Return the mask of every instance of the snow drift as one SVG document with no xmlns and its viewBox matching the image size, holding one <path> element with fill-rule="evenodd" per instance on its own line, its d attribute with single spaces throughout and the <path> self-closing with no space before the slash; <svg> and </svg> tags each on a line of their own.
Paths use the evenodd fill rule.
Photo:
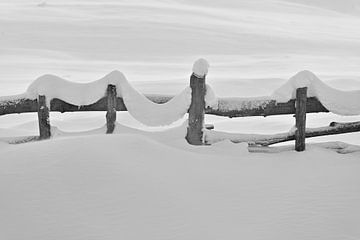
<svg viewBox="0 0 360 240">
<path fill-rule="evenodd" d="M 144 136 L 129 134 L 98 135 L 56 139 L 27 144 L 0 146 L 0 163 L 0 239 L 36 239 L 40 240 L 55 239 L 102 239 L 106 240 L 121 239 L 292 239 L 306 240 L 316 239 L 327 240 L 360 237 L 360 231 L 356 223 L 360 222 L 359 154 L 340 155 L 329 150 L 310 147 L 304 153 L 288 152 L 272 155 L 247 153 L 246 145 L 223 142 L 206 148 L 189 146 L 182 135 L 171 132 L 167 140 L 160 142 Z"/>
<path fill-rule="evenodd" d="M 54 75 L 44 75 L 35 80 L 28 88 L 26 93 L 18 95 L 6 97 L 1 97 L 0 101 L 9 101 L 21 98 L 37 99 L 38 95 L 45 95 L 47 99 L 47 104 L 50 104 L 51 99 L 57 98 L 74 105 L 80 106 L 94 103 L 105 96 L 106 89 L 109 84 L 115 85 L 118 93 L 118 97 L 122 97 L 126 107 L 130 114 L 141 123 L 150 126 L 157 126 L 168 125 L 182 118 L 187 112 L 191 102 L 191 91 L 190 87 L 186 87 L 183 91 L 164 104 L 157 104 L 151 101 L 133 87 L 122 73 L 118 71 L 113 71 L 97 81 L 86 83 L 81 83 L 71 82 Z"/>
<path fill-rule="evenodd" d="M 335 89 L 329 86 L 323 82 L 313 73 L 309 71 L 305 70 L 298 73 L 294 76 L 289 79 L 284 85 L 279 88 L 273 93 L 271 97 L 279 102 L 286 102 L 292 99 L 296 98 L 296 89 L 306 87 L 308 88 L 307 92 L 309 97 L 315 97 L 331 112 L 341 115 L 360 115 L 360 90 L 348 91 L 343 91 Z"/>
</svg>

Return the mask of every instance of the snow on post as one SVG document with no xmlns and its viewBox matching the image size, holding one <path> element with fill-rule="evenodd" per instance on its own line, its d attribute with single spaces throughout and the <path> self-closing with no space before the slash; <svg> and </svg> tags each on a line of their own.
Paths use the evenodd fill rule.
<svg viewBox="0 0 360 240">
<path fill-rule="evenodd" d="M 49 112 L 50 104 L 47 104 L 45 95 L 39 95 L 38 98 L 38 115 L 39 129 L 40 139 L 49 139 L 51 136 L 50 124 L 49 117 Z"/>
<path fill-rule="evenodd" d="M 191 96 L 191 102 L 189 110 L 189 117 L 187 133 L 186 139 L 189 144 L 196 145 L 203 145 L 203 133 L 204 125 L 205 105 L 205 101 L 206 87 L 205 78 L 208 71 L 209 63 L 204 59 L 198 59 L 193 66 L 193 72 L 190 79 L 190 86 L 192 91 Z"/>
<path fill-rule="evenodd" d="M 198 77 L 198 78 L 202 78 L 206 76 L 208 72 L 209 64 L 206 59 L 200 58 L 194 62 L 192 70 L 194 75 Z"/>
<path fill-rule="evenodd" d="M 304 88 L 298 88 L 296 91 L 296 115 L 295 113 L 296 118 L 296 122 L 295 141 L 295 150 L 298 151 L 304 151 L 305 149 L 306 128 L 306 113 L 307 93 L 307 87 L 302 87 Z"/>
<path fill-rule="evenodd" d="M 114 129 L 115 129 L 116 115 L 116 109 L 117 97 L 116 86 L 111 84 L 109 84 L 107 88 L 107 93 L 106 91 L 107 99 L 107 111 L 106 115 L 107 127 L 107 132 L 105 133 L 109 134 L 113 133 Z"/>
</svg>

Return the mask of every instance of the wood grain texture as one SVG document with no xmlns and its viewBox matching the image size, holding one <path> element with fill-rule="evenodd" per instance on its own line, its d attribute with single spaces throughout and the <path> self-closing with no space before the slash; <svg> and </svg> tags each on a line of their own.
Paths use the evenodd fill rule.
<svg viewBox="0 0 360 240">
<path fill-rule="evenodd" d="M 300 152 L 305 150 L 305 144 L 306 132 L 305 134 L 306 128 L 306 112 L 307 92 L 307 87 L 303 87 L 305 88 L 298 88 L 296 91 L 296 105 L 295 103 L 296 111 L 295 115 L 296 121 L 296 125 L 295 123 L 296 128 L 295 135 L 295 150 Z"/>
<path fill-rule="evenodd" d="M 92 104 L 79 106 L 68 103 L 62 100 L 56 98 L 51 100 L 50 107 L 51 111 L 60 112 L 62 113 L 67 112 L 97 111 L 107 111 L 107 97 L 103 97 L 96 102 Z M 37 112 L 37 100 L 34 100 L 22 98 L 8 101 L 0 101 L 0 116 L 10 114 L 16 113 L 20 113 Z M 162 104 L 168 102 L 174 96 L 164 95 L 148 95 L 147 98 L 155 103 Z M 124 103 L 122 97 L 116 97 L 116 111 L 127 111 Z"/>
<path fill-rule="evenodd" d="M 107 109 L 106 118 L 107 132 L 105 133 L 109 134 L 113 133 L 114 129 L 115 129 L 116 117 L 116 109 L 117 97 L 116 86 L 114 85 L 108 85 L 107 90 Z"/>
<path fill-rule="evenodd" d="M 274 100 L 265 100 L 257 106 L 247 106 L 248 100 L 243 100 L 240 98 L 219 98 L 219 103 L 226 105 L 236 100 L 239 104 L 243 104 L 245 106 L 240 109 L 235 108 L 231 109 L 216 109 L 208 108 L 205 110 L 206 114 L 218 115 L 219 116 L 230 117 L 265 116 L 291 114 L 295 114 L 295 100 L 291 100 L 285 103 L 278 103 Z M 71 104 L 56 98 L 51 100 L 51 111 L 63 112 L 100 111 L 107 111 L 107 97 L 103 97 L 95 103 L 88 105 L 79 106 Z M 8 101 L 4 101 L 0 102 L 0 116 L 8 114 L 18 113 L 37 112 L 37 100 L 25 99 L 25 98 Z M 316 98 L 312 97 L 307 99 L 307 113 L 325 112 L 329 112 Z M 147 98 L 155 103 L 161 104 L 169 101 L 174 96 L 168 95 L 157 95 L 153 94 L 151 95 L 146 95 Z M 126 107 L 121 97 L 116 97 L 116 111 L 127 111 Z"/>
<path fill-rule="evenodd" d="M 360 132 L 360 122 L 358 121 L 359 122 L 340 123 L 332 122 L 328 127 L 310 128 L 306 129 L 305 133 L 305 137 L 308 138 L 322 136 L 341 134 L 355 132 Z M 283 136 L 277 137 L 272 137 L 270 136 L 261 140 L 256 141 L 255 144 L 265 146 L 288 141 L 293 140 L 295 140 L 295 134 L 283 134 Z"/>
<path fill-rule="evenodd" d="M 51 130 L 49 118 L 49 109 L 46 104 L 46 97 L 43 95 L 39 95 L 38 100 L 38 114 L 39 132 L 40 138 L 41 140 L 45 139 L 49 139 L 51 136 Z"/>
<path fill-rule="evenodd" d="M 282 115 L 291 114 L 295 114 L 295 98 L 285 103 L 279 103 L 275 100 L 257 100 L 257 105 L 248 104 L 252 102 L 248 100 L 243 100 L 240 98 L 219 98 L 219 105 L 222 106 L 232 105 L 232 102 L 237 101 L 237 104 L 244 106 L 240 109 L 232 108 L 220 108 L 216 109 L 208 108 L 206 110 L 206 114 L 216 115 L 221 116 L 233 118 L 234 117 L 261 116 Z M 306 108 L 308 113 L 329 112 L 315 97 L 307 98 Z"/>
<path fill-rule="evenodd" d="M 186 138 L 189 144 L 196 145 L 203 145 L 203 130 L 204 126 L 205 106 L 205 96 L 206 92 L 205 77 L 199 77 L 192 73 L 190 80 L 190 85 L 192 92 L 192 97 L 191 104 L 189 110 L 188 126 Z"/>
</svg>

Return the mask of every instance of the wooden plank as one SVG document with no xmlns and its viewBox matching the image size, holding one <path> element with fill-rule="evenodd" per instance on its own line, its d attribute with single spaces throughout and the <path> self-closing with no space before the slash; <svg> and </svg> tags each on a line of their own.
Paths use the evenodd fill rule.
<svg viewBox="0 0 360 240">
<path fill-rule="evenodd" d="M 206 89 L 205 80 L 205 76 L 201 77 L 192 74 L 190 80 L 190 86 L 192 90 L 192 99 L 189 111 L 188 126 L 186 138 L 189 144 L 196 145 L 203 145 L 203 130 L 204 126 L 205 106 L 205 97 Z"/>
<path fill-rule="evenodd" d="M 221 116 L 233 118 L 234 117 L 261 116 L 282 115 L 291 114 L 295 114 L 295 98 L 285 103 L 279 103 L 275 100 L 267 99 L 261 99 L 227 98 L 219 98 L 219 108 L 215 109 L 210 108 L 206 109 L 206 114 L 216 115 Z M 330 112 L 314 97 L 309 97 L 306 104 L 307 113 Z"/>
<path fill-rule="evenodd" d="M 43 95 L 39 95 L 38 100 L 38 117 L 40 138 L 41 140 L 45 139 L 49 139 L 51 137 L 51 133 L 49 117 L 49 109 L 46 104 L 46 97 Z"/>
<path fill-rule="evenodd" d="M 349 144 L 341 142 L 325 142 L 321 143 L 312 143 L 311 145 L 326 149 L 330 149 L 335 151 L 338 153 L 342 154 L 346 154 L 360 151 L 360 146 L 354 145 Z M 249 152 L 256 153 L 278 153 L 283 152 L 290 151 L 294 150 L 294 147 L 289 145 L 284 146 L 268 147 L 270 146 L 249 145 L 248 148 Z"/>
<path fill-rule="evenodd" d="M 77 106 L 56 98 L 51 100 L 51 111 L 64 113 L 65 112 L 71 112 L 94 111 L 107 111 L 107 97 L 103 97 L 93 104 Z M 37 112 L 37 100 L 25 99 L 26 98 L 17 99 L 6 101 L 0 101 L 0 116 L 10 114 L 16 113 L 20 113 Z M 162 104 L 167 102 L 174 97 L 173 96 L 165 95 L 146 95 L 147 98 L 155 103 Z M 121 97 L 116 97 L 116 111 L 127 111 L 126 107 Z"/>
<path fill-rule="evenodd" d="M 307 92 L 307 87 L 303 87 L 305 88 L 298 88 L 296 91 L 296 100 L 295 104 L 296 110 L 295 119 L 296 117 L 296 122 L 295 127 L 296 125 L 295 138 L 295 150 L 300 152 L 305 150 L 306 124 L 306 112 Z"/>
<path fill-rule="evenodd" d="M 219 105 L 228 105 L 235 101 L 236 101 L 236 105 L 239 104 L 245 106 L 239 110 L 236 106 L 230 109 L 226 108 L 213 109 L 209 108 L 205 110 L 206 114 L 209 114 L 227 117 L 265 116 L 289 114 L 295 114 L 295 100 L 291 100 L 286 103 L 278 103 L 274 100 L 258 100 L 256 106 L 253 106 L 249 100 L 245 100 L 241 98 L 219 98 Z M 90 105 L 78 106 L 67 103 L 59 99 L 55 99 L 51 100 L 51 111 L 62 112 L 100 111 L 107 111 L 107 98 L 105 97 Z M 5 101 L 0 102 L 0 116 L 8 114 L 16 113 L 37 112 L 37 100 L 23 99 L 15 99 L 17 100 Z M 307 99 L 307 113 L 324 112 L 329 112 L 317 99 L 312 97 Z M 162 104 L 170 100 L 174 96 L 164 95 L 146 95 L 147 98 L 155 103 Z M 121 97 L 117 97 L 116 111 L 127 111 L 126 107 Z"/>
<path fill-rule="evenodd" d="M 0 116 L 3 115 L 17 113 L 37 112 L 38 110 L 38 103 L 36 99 L 34 100 L 23 98 L 18 98 L 20 99 L 16 99 L 7 101 L 1 101 L 0 104 Z"/>
<path fill-rule="evenodd" d="M 114 85 L 108 85 L 107 90 L 107 111 L 106 116 L 107 128 L 107 132 L 105 133 L 109 134 L 113 133 L 114 129 L 115 129 L 116 115 L 116 109 L 117 97 L 116 86 Z"/>
<path fill-rule="evenodd" d="M 357 122 L 341 123 L 332 122 L 328 127 L 310 128 L 306 129 L 305 134 L 306 138 L 310 138 L 315 137 L 332 135 L 348 133 L 355 132 L 360 132 L 360 121 Z M 239 138 L 242 141 L 237 141 L 235 133 L 230 141 L 235 143 L 246 142 L 251 142 L 257 145 L 268 146 L 274 144 L 288 141 L 295 140 L 295 133 L 279 133 L 281 134 L 269 135 L 266 136 L 264 134 L 262 137 L 255 140 L 251 139 L 248 140 L 244 139 L 243 135 L 239 134 Z"/>
</svg>

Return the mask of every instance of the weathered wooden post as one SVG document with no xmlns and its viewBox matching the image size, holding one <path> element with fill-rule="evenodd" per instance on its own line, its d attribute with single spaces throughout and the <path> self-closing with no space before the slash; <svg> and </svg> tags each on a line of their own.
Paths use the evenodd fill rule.
<svg viewBox="0 0 360 240">
<path fill-rule="evenodd" d="M 49 115 L 49 108 L 46 103 L 46 96 L 44 95 L 39 95 L 38 98 L 38 116 L 40 139 L 48 139 L 51 137 L 51 133 Z"/>
<path fill-rule="evenodd" d="M 296 116 L 295 114 L 296 120 L 295 143 L 295 150 L 298 151 L 304 151 L 305 149 L 306 128 L 306 114 L 307 94 L 307 87 L 303 87 L 305 88 L 298 88 L 296 91 Z"/>
<path fill-rule="evenodd" d="M 203 130 L 204 126 L 205 106 L 205 99 L 206 89 L 205 78 L 208 71 L 209 63 L 204 59 L 199 59 L 194 63 L 193 68 L 193 72 L 190 78 L 190 86 L 192 91 L 191 96 L 192 97 L 189 112 L 188 124 L 186 140 L 187 140 L 189 144 L 196 145 L 203 145 Z"/>
<path fill-rule="evenodd" d="M 114 85 L 108 85 L 106 93 L 107 97 L 107 111 L 106 115 L 107 127 L 107 132 L 105 133 L 109 134 L 113 133 L 114 129 L 115 129 L 116 115 L 116 109 L 117 97 L 116 86 Z"/>
</svg>

